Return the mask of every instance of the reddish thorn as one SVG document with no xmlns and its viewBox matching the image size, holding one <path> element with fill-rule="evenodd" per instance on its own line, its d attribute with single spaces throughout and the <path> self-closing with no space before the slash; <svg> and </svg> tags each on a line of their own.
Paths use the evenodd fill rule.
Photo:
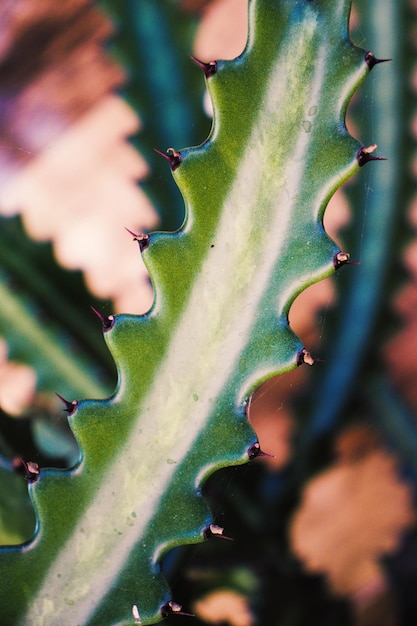
<svg viewBox="0 0 417 626">
<path fill-rule="evenodd" d="M 260 445 L 257 441 L 249 447 L 247 451 L 248 456 L 251 461 L 253 459 L 260 455 L 261 451 Z"/>
<path fill-rule="evenodd" d="M 174 171 L 178 168 L 181 163 L 182 158 L 181 153 L 172 148 L 167 149 L 166 154 L 155 148 L 154 147 L 155 152 L 163 157 L 169 162 L 171 170 Z"/>
<path fill-rule="evenodd" d="M 351 261 L 350 258 L 350 254 L 345 252 L 341 251 L 334 255 L 333 259 L 333 263 L 335 270 L 337 270 L 341 267 L 345 265 L 361 265 L 361 263 L 357 261 Z"/>
<path fill-rule="evenodd" d="M 233 538 L 228 537 L 223 534 L 224 530 L 225 529 L 216 524 L 212 523 L 208 527 L 204 529 L 203 534 L 204 538 L 207 539 L 214 537 L 226 540 L 233 541 Z"/>
<path fill-rule="evenodd" d="M 247 451 L 248 456 L 250 461 L 251 460 L 260 457 L 266 457 L 275 458 L 275 456 L 267 453 L 261 450 L 260 443 L 256 442 L 250 446 Z"/>
<path fill-rule="evenodd" d="M 393 59 L 377 59 L 371 51 L 367 51 L 365 55 L 365 61 L 367 64 L 370 70 L 372 70 L 375 65 L 377 64 L 391 61 Z"/>
<path fill-rule="evenodd" d="M 161 614 L 163 618 L 168 617 L 172 615 L 178 615 L 191 617 L 195 617 L 195 614 L 187 613 L 182 611 L 182 606 L 175 602 L 171 601 L 161 607 Z"/>
<path fill-rule="evenodd" d="M 103 328 L 103 331 L 106 332 L 112 328 L 114 324 L 114 319 L 115 319 L 113 315 L 106 316 L 102 315 L 99 311 L 92 306 L 90 306 L 90 307 L 100 320 L 102 324 Z"/>
<path fill-rule="evenodd" d="M 13 467 L 17 470 L 24 470 L 26 479 L 30 482 L 34 482 L 39 479 L 40 471 L 39 466 L 37 463 L 30 461 L 26 461 L 22 458 L 15 458 L 12 463 Z"/>
<path fill-rule="evenodd" d="M 190 55 L 190 57 L 203 71 L 207 79 L 214 75 L 217 71 L 217 62 L 215 61 L 208 62 L 204 62 L 192 55 Z"/>
<path fill-rule="evenodd" d="M 78 401 L 69 401 L 59 394 L 59 393 L 55 392 L 57 396 L 62 402 L 64 405 L 64 409 L 62 409 L 68 413 L 68 415 L 72 415 L 75 411 L 78 405 Z"/>
<path fill-rule="evenodd" d="M 125 229 L 133 238 L 133 240 L 138 242 L 139 248 L 141 253 L 149 246 L 150 240 L 150 236 L 151 235 L 142 233 L 136 234 L 132 231 L 125 227 Z"/>
<path fill-rule="evenodd" d="M 297 354 L 296 361 L 297 366 L 299 366 L 303 364 L 313 365 L 315 362 L 319 362 L 320 360 L 313 357 L 309 351 L 304 348 Z"/>
<path fill-rule="evenodd" d="M 384 157 L 376 157 L 371 154 L 377 147 L 376 143 L 372 145 L 367 147 L 363 147 L 359 149 L 356 155 L 356 158 L 359 166 L 361 167 L 370 161 L 377 161 L 388 160 Z"/>
</svg>

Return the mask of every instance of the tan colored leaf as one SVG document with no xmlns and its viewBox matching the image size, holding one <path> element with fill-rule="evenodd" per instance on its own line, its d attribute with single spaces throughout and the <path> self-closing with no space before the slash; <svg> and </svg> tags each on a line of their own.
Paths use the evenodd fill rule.
<svg viewBox="0 0 417 626">
<path fill-rule="evenodd" d="M 248 9 L 248 0 L 218 0 L 208 5 L 206 10 L 194 44 L 194 52 L 198 57 L 208 61 L 218 59 L 232 59 L 241 53 L 246 43 L 248 23 L 247 17 Z M 232 22 L 233 30 L 229 29 Z"/>
<path fill-rule="evenodd" d="M 255 620 L 249 610 L 246 597 L 232 590 L 225 589 L 210 593 L 195 603 L 193 609 L 198 617 L 211 624 L 230 624 L 230 626 L 253 626 Z"/>
<path fill-rule="evenodd" d="M 380 447 L 375 447 L 375 441 L 363 454 L 353 454 L 354 442 L 352 438 L 342 451 L 342 456 L 336 465 L 310 481 L 305 489 L 300 507 L 291 522 L 290 539 L 294 552 L 303 562 L 308 571 L 326 574 L 332 590 L 337 594 L 348 595 L 354 594 L 366 586 L 378 585 L 384 577 L 379 560 L 384 555 L 394 552 L 398 545 L 402 532 L 413 522 L 412 497 L 410 488 L 399 479 L 395 457 Z M 364 440 L 359 437 L 360 446 L 364 447 Z"/>
</svg>

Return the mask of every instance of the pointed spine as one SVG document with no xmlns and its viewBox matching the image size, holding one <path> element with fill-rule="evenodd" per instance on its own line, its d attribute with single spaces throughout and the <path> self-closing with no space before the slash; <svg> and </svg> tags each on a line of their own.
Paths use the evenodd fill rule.
<svg viewBox="0 0 417 626">
<path fill-rule="evenodd" d="M 114 316 L 112 315 L 106 316 L 102 315 L 99 311 L 92 306 L 91 305 L 91 309 L 94 313 L 100 320 L 102 324 L 103 330 L 105 332 L 111 330 L 114 324 Z"/>
<path fill-rule="evenodd" d="M 376 144 L 372 144 L 371 146 L 365 147 L 360 148 L 357 153 L 356 158 L 359 166 L 362 167 L 367 163 L 371 161 L 384 161 L 387 159 L 384 157 L 377 157 L 372 154 L 378 146 Z"/>
<path fill-rule="evenodd" d="M 190 58 L 203 70 L 206 79 L 208 79 L 217 73 L 218 67 L 217 63 L 216 61 L 204 62 L 200 60 L 196 57 L 190 54 Z"/>
<path fill-rule="evenodd" d="M 367 64 L 370 70 L 372 70 L 375 65 L 391 61 L 392 59 L 387 58 L 383 59 L 379 59 L 375 57 L 373 53 L 371 51 L 367 51 L 365 55 L 365 61 Z"/>
<path fill-rule="evenodd" d="M 125 227 L 125 229 L 133 238 L 133 240 L 137 242 L 141 253 L 150 246 L 150 235 L 145 233 L 141 233 L 137 234 Z"/>
<path fill-rule="evenodd" d="M 174 171 L 180 166 L 182 159 L 181 153 L 173 148 L 168 148 L 165 153 L 155 148 L 154 147 L 154 151 L 168 161 L 169 165 L 170 165 L 171 171 Z"/>
<path fill-rule="evenodd" d="M 76 410 L 78 405 L 78 401 L 69 401 L 67 400 L 61 395 L 57 392 L 55 392 L 57 397 L 59 398 L 64 405 L 64 409 L 63 410 L 67 412 L 69 416 L 73 415 Z"/>
</svg>

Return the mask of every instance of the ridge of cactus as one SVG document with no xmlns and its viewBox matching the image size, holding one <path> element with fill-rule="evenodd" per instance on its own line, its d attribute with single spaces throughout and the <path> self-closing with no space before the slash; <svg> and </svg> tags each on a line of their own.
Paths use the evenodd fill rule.
<svg viewBox="0 0 417 626">
<path fill-rule="evenodd" d="M 381 56 L 388 60 L 384 65 L 383 77 L 377 70 L 363 88 L 365 103 L 357 113 L 357 122 L 364 131 L 366 142 L 378 141 L 378 148 L 387 158 L 384 166 L 363 170 L 347 192 L 353 212 L 352 222 L 342 236 L 354 258 L 361 262 L 354 272 L 338 275 L 336 284 L 341 302 L 334 316 L 333 327 L 328 328 L 326 359 L 333 365 L 314 376 L 308 393 L 309 421 L 301 436 L 300 450 L 312 447 L 317 440 L 333 431 L 342 421 L 346 411 L 356 398 L 366 398 L 373 405 L 368 388 L 381 386 L 381 376 L 384 377 L 381 348 L 389 330 L 393 331 L 394 326 L 389 309 L 391 298 L 405 279 L 405 271 L 401 264 L 400 254 L 411 236 L 406 213 L 415 190 L 405 161 L 411 157 L 413 146 L 408 136 L 408 127 L 412 114 L 407 103 L 410 75 L 405 52 L 408 37 L 398 37 L 398 32 L 406 32 L 410 21 L 406 5 L 389 0 L 382 0 L 377 15 L 366 2 L 359 1 L 355 3 L 361 22 L 361 32 L 366 34 L 366 46 L 372 50 L 381 49 Z M 392 420 L 399 420 L 390 432 L 397 431 L 405 411 L 399 405 L 398 413 L 392 412 Z M 391 409 L 395 394 L 389 393 Z M 403 428 L 408 432 L 406 417 Z"/>
</svg>

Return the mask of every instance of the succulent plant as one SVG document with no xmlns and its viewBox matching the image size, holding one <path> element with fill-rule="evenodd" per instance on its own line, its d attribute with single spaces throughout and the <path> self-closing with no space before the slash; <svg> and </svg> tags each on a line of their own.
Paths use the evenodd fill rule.
<svg viewBox="0 0 417 626">
<path fill-rule="evenodd" d="M 379 160 L 372 140 L 364 146 L 350 135 L 344 122 L 349 99 L 379 60 L 368 50 L 354 46 L 348 35 L 350 0 L 251 0 L 249 7 L 249 38 L 244 52 L 233 61 L 196 61 L 204 73 L 215 115 L 208 139 L 195 148 L 170 148 L 163 153 L 185 202 L 185 217 L 180 227 L 181 209 L 173 217 L 161 210 L 163 228 L 177 228 L 176 232 L 132 233 L 148 268 L 155 291 L 154 305 L 146 315 L 99 315 L 108 347 L 118 370 L 117 390 L 106 400 L 102 388 L 90 392 L 99 399 L 63 401 L 80 451 L 78 462 L 70 469 L 44 469 L 26 459 L 17 464 L 26 475 L 37 521 L 35 537 L 21 546 L 1 548 L 1 616 L 7 624 L 153 624 L 170 615 L 187 613 L 172 598 L 161 568 L 163 558 L 173 547 L 200 543 L 223 534 L 202 496 L 207 477 L 221 468 L 242 465 L 263 453 L 247 418 L 251 395 L 264 381 L 316 360 L 288 326 L 288 313 L 293 300 L 306 287 L 350 264 L 350 257 L 329 238 L 323 227 L 323 214 L 333 193 L 368 161 Z M 135 7 L 129 2 L 105 4 L 120 26 L 114 45 L 119 57 L 131 72 L 126 95 L 135 106 L 149 111 L 148 93 L 176 104 L 161 122 L 152 122 L 152 139 L 163 141 L 168 120 L 172 135 L 190 119 L 187 102 L 177 100 L 168 87 L 184 94 L 179 67 L 190 60 L 175 60 L 174 50 L 166 43 L 175 11 L 172 2 L 143 1 Z M 317 439 L 334 426 L 339 410 L 323 408 L 328 391 L 314 399 L 316 409 L 300 444 L 302 468 Z M 136 66 L 142 79 L 151 86 L 144 99 L 136 88 Z M 169 193 L 161 193 L 153 180 L 153 194 L 162 204 L 170 202 Z M 351 376 L 347 367 L 339 401 L 349 392 Z M 331 386 L 332 370 L 328 370 L 316 387 Z M 364 339 L 355 336 L 360 354 L 364 354 Z M 348 335 L 344 326 L 337 340 L 343 343 Z M 140 60 L 148 54 L 150 61 L 145 65 Z M 354 306 L 356 291 L 348 299 Z"/>
</svg>

